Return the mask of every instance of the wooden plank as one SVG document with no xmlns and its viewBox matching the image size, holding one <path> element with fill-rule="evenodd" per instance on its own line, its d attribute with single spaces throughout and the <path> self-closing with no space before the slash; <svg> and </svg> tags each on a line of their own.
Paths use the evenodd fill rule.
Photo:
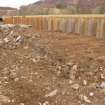
<svg viewBox="0 0 105 105">
<path fill-rule="evenodd" d="M 44 17 L 43 18 L 43 23 L 42 30 L 44 31 L 48 31 L 48 18 Z"/>
<path fill-rule="evenodd" d="M 48 31 L 52 31 L 53 29 L 53 19 L 54 18 L 51 17 L 47 18 L 48 24 Z"/>
<path fill-rule="evenodd" d="M 60 23 L 61 19 L 57 17 L 53 18 L 54 23 L 53 21 L 53 31 L 58 31 L 56 32 L 60 31 Z"/>
<path fill-rule="evenodd" d="M 83 19 L 80 18 L 76 19 L 77 22 L 75 26 L 75 33 L 77 34 L 81 34 L 82 26 L 82 20 Z"/>
<path fill-rule="evenodd" d="M 76 22 L 76 18 L 68 18 L 67 22 L 66 31 L 68 32 L 75 33 L 75 26 L 77 23 Z"/>
<path fill-rule="evenodd" d="M 66 18 L 62 18 L 60 22 L 59 28 L 61 32 L 66 32 L 67 19 Z"/>
<path fill-rule="evenodd" d="M 84 18 L 79 18 L 77 23 L 79 23 L 75 25 L 75 32 L 76 34 L 80 34 L 80 35 L 84 34 Z"/>
<path fill-rule="evenodd" d="M 101 39 L 105 37 L 104 35 L 105 33 L 105 28 L 104 30 L 105 26 L 105 19 L 98 19 L 97 27 L 96 38 Z"/>
<path fill-rule="evenodd" d="M 88 31 L 87 35 L 90 36 L 94 35 L 95 37 L 96 35 L 97 24 L 97 20 L 94 18 L 89 18 L 88 23 Z"/>
</svg>

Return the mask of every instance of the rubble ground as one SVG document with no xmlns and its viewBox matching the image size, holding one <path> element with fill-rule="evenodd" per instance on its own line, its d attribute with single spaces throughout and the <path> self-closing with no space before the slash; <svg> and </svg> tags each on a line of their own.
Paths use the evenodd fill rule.
<svg viewBox="0 0 105 105">
<path fill-rule="evenodd" d="M 49 32 L 36 32 L 30 27 L 16 25 L 2 25 L 0 28 L 0 105 L 104 105 L 105 101 L 105 40 L 98 40 L 94 37 L 74 35 L 71 33 Z"/>
</svg>

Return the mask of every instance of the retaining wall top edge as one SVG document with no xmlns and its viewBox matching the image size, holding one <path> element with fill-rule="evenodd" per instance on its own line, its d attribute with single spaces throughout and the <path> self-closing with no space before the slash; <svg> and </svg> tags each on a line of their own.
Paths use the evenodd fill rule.
<svg viewBox="0 0 105 105">
<path fill-rule="evenodd" d="M 105 18 L 105 15 L 91 14 L 84 14 L 86 15 L 80 14 L 82 15 L 40 15 L 26 16 L 5 16 L 6 18 L 10 17 L 8 18 L 13 17 L 72 17 L 77 18 L 75 17 L 79 18 L 78 17 L 86 18 L 90 17 L 97 18 Z"/>
</svg>

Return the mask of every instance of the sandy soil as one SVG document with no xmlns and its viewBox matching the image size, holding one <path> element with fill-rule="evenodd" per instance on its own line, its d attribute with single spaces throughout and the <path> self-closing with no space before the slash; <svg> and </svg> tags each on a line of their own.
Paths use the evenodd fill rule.
<svg viewBox="0 0 105 105">
<path fill-rule="evenodd" d="M 36 32 L 30 28 L 26 28 L 14 27 L 16 28 L 0 29 L 0 105 L 104 105 L 105 101 L 105 40 L 98 40 L 94 37 L 81 36 L 77 35 L 73 35 L 72 33 L 66 34 L 58 32 Z"/>
</svg>

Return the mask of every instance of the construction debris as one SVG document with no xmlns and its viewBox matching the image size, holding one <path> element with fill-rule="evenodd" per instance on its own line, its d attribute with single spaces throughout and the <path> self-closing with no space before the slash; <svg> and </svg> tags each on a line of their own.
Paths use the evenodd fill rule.
<svg viewBox="0 0 105 105">
<path fill-rule="evenodd" d="M 87 103 L 91 103 L 91 102 L 88 98 L 88 97 L 84 95 L 80 95 L 80 99 L 85 102 Z"/>
<path fill-rule="evenodd" d="M 71 87 L 76 90 L 78 90 L 80 86 L 78 85 L 80 84 L 73 84 Z"/>
<path fill-rule="evenodd" d="M 46 99 L 48 97 L 52 97 L 56 95 L 58 92 L 57 88 L 56 90 L 53 91 L 48 94 L 45 95 Z"/>
</svg>

